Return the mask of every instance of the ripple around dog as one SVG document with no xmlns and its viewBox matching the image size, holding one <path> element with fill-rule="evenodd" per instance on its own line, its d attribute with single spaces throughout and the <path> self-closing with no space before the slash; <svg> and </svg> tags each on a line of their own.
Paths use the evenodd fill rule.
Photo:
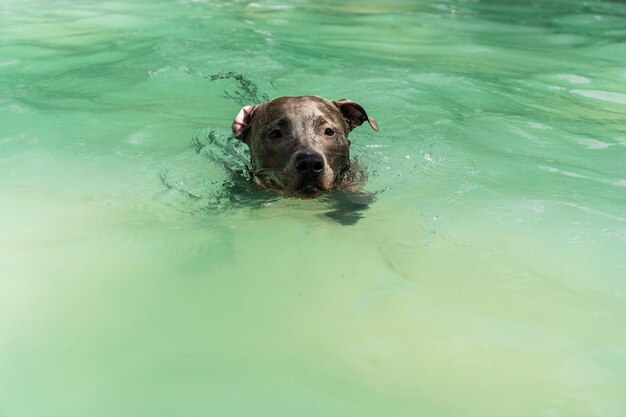
<svg viewBox="0 0 626 417">
<path fill-rule="evenodd" d="M 168 166 L 159 174 L 165 189 L 156 199 L 181 211 L 200 212 L 207 210 L 236 211 L 261 208 L 283 198 L 260 188 L 250 180 L 249 167 L 250 156 L 247 148 L 242 142 L 235 140 L 229 129 L 207 127 L 198 130 L 191 139 L 191 147 L 197 155 Z M 441 159 L 436 154 L 442 150 L 438 141 L 416 139 L 415 143 L 397 142 L 391 132 L 384 132 L 378 138 L 368 131 L 357 131 L 352 138 L 351 155 L 354 163 L 359 165 L 364 180 L 363 191 L 372 195 L 370 199 L 357 196 L 333 193 L 317 198 L 315 203 L 298 204 L 300 210 L 319 210 L 321 204 L 330 205 L 334 213 L 344 215 L 346 207 L 361 211 L 372 201 L 374 196 L 389 190 L 413 176 L 429 170 Z M 230 71 L 223 71 L 207 77 L 211 82 L 228 82 L 223 95 L 240 105 L 262 102 L 269 99 L 268 94 L 260 92 L 257 85 L 243 74 Z"/>
<path fill-rule="evenodd" d="M 389 144 L 352 144 L 353 158 L 363 170 L 364 181 L 363 192 L 353 193 L 333 191 L 312 200 L 302 200 L 283 197 L 262 189 L 251 181 L 248 167 L 249 155 L 246 146 L 233 138 L 228 130 L 204 128 L 197 131 L 191 139 L 190 157 L 180 160 L 161 171 L 160 177 L 165 189 L 156 196 L 157 200 L 180 211 L 198 214 L 217 211 L 234 213 L 267 208 L 271 206 L 290 207 L 303 214 L 324 216 L 342 224 L 354 224 L 365 215 L 367 207 L 374 202 L 377 196 L 402 183 L 412 176 L 420 174 L 419 169 L 426 170 L 435 162 L 428 158 L 414 159 L 398 156 L 396 152 L 389 152 Z M 421 150 L 433 151 L 433 145 L 420 143 L 417 147 Z M 371 141 L 366 135 L 358 140 Z"/>
</svg>

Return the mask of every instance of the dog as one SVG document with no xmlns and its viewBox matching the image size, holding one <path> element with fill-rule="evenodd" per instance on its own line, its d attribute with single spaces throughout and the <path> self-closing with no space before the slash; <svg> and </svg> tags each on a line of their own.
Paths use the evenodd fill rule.
<svg viewBox="0 0 626 417">
<path fill-rule="evenodd" d="M 235 117 L 232 127 L 233 135 L 249 147 L 251 162 L 250 170 L 254 182 L 261 187 L 280 194 L 305 198 L 313 198 L 326 191 L 351 188 L 356 186 L 358 174 L 350 162 L 348 133 L 367 121 L 375 131 L 379 130 L 376 121 L 368 115 L 360 104 L 347 99 L 333 101 L 317 96 L 279 97 L 262 104 L 244 106 Z"/>
</svg>

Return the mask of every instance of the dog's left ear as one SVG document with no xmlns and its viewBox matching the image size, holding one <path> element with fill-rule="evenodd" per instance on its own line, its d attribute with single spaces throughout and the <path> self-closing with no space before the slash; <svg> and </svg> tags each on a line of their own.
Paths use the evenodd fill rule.
<svg viewBox="0 0 626 417">
<path fill-rule="evenodd" d="M 246 138 L 251 126 L 254 113 L 257 106 L 255 105 L 251 105 L 247 106 L 243 106 L 235 118 L 231 127 L 234 135 L 238 139 L 244 142 L 248 142 Z"/>
<path fill-rule="evenodd" d="M 363 107 L 357 103 L 344 98 L 333 102 L 340 110 L 347 124 L 350 131 L 359 126 L 366 121 L 367 121 L 374 130 L 378 132 L 379 128 L 374 118 L 369 117 Z"/>
</svg>

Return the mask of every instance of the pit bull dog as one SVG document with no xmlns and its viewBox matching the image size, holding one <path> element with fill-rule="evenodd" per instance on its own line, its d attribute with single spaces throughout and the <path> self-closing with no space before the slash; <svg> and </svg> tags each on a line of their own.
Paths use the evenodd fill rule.
<svg viewBox="0 0 626 417">
<path fill-rule="evenodd" d="M 345 99 L 331 101 L 317 96 L 278 97 L 263 104 L 244 106 L 237 115 L 232 125 L 232 130 L 236 138 L 248 145 L 251 158 L 251 173 L 255 182 L 261 187 L 281 194 L 309 198 L 315 197 L 324 191 L 349 188 L 355 186 L 357 176 L 350 162 L 348 133 L 352 130 L 367 121 L 374 130 L 378 131 L 377 124 L 358 103 Z"/>
</svg>

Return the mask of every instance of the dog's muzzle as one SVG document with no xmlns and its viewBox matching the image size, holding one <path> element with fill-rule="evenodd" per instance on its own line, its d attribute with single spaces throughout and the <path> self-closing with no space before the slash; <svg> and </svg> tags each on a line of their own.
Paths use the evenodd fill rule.
<svg viewBox="0 0 626 417">
<path fill-rule="evenodd" d="M 297 154 L 294 159 L 294 166 L 298 177 L 297 184 L 297 191 L 299 194 L 312 196 L 324 189 L 322 179 L 326 166 L 324 158 L 321 154 L 311 151 L 304 151 Z"/>
</svg>

